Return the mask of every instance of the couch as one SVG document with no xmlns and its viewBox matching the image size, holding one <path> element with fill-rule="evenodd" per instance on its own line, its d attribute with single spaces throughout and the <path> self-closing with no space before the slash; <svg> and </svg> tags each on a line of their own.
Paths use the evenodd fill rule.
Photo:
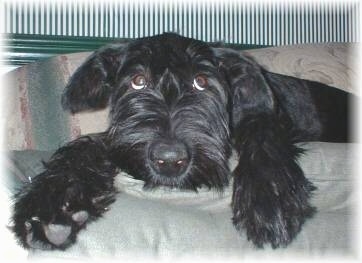
<svg viewBox="0 0 362 263">
<path fill-rule="evenodd" d="M 351 259 L 356 255 L 357 247 L 355 240 L 358 223 L 356 219 L 357 200 L 355 163 L 358 143 L 340 143 L 308 142 L 300 145 L 308 150 L 299 161 L 307 178 L 313 182 L 317 188 L 312 198 L 312 203 L 319 210 L 312 219 L 306 222 L 300 234 L 288 247 L 274 250 L 269 247 L 257 249 L 248 241 L 244 233 L 238 234 L 231 224 L 231 187 L 227 188 L 223 194 L 203 189 L 198 193 L 160 188 L 153 191 L 143 191 L 141 182 L 121 172 L 116 178 L 116 185 L 120 191 L 119 197 L 102 219 L 88 225 L 86 230 L 79 233 L 77 243 L 65 251 L 23 251 L 25 257 L 39 259 L 49 258 L 72 259 L 136 258 L 171 259 L 205 258 L 210 259 L 236 259 L 252 257 L 262 258 L 271 257 L 280 258 L 292 256 L 309 257 L 338 256 Z M 42 170 L 41 160 L 46 160 L 57 147 L 83 134 L 102 131 L 107 127 L 107 109 L 95 112 L 78 113 L 72 116 L 62 110 L 60 104 L 60 95 L 70 75 L 90 53 L 83 52 L 58 56 L 21 67 L 6 75 L 6 99 L 4 112 L 5 120 L 6 179 L 4 183 L 7 195 L 11 196 L 19 187 Z M 360 91 L 353 85 L 357 76 L 355 68 L 355 52 L 357 48 L 356 44 L 328 43 L 326 44 L 310 44 L 265 48 L 240 51 L 252 57 L 260 64 L 270 71 L 320 82 L 355 93 Z M 235 165 L 235 160 L 230 160 L 230 166 Z M 21 250 L 18 245 L 12 247 Z"/>
</svg>

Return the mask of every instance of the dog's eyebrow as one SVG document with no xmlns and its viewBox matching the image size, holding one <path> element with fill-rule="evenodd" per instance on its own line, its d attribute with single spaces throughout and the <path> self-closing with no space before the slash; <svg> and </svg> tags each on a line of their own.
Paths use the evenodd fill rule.
<svg viewBox="0 0 362 263">
<path fill-rule="evenodd" d="M 197 61 L 196 64 L 206 66 L 213 67 L 214 65 L 211 61 L 206 59 L 204 59 Z"/>
</svg>

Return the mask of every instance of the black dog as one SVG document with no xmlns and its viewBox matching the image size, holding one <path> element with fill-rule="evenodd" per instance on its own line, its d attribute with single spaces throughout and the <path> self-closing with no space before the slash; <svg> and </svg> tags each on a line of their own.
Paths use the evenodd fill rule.
<svg viewBox="0 0 362 263">
<path fill-rule="evenodd" d="M 298 233 L 306 219 L 312 216 L 315 210 L 308 202 L 314 187 L 305 177 L 296 160 L 303 150 L 294 143 L 315 140 L 342 142 L 348 140 L 348 102 L 351 96 L 345 92 L 322 84 L 267 72 L 253 61 L 232 50 L 170 33 L 136 40 L 128 44 L 113 44 L 96 51 L 72 76 L 62 99 L 62 105 L 73 113 L 85 110 L 96 110 L 110 105 L 110 125 L 106 132 L 82 137 L 60 148 L 45 165 L 45 171 L 39 175 L 17 195 L 14 210 L 14 231 L 23 246 L 47 249 L 63 249 L 75 242 L 77 233 L 87 222 L 99 218 L 115 198 L 117 192 L 113 185 L 114 176 L 121 170 L 145 182 L 145 188 L 164 186 L 195 190 L 203 186 L 222 190 L 233 177 L 232 222 L 239 231 L 246 231 L 248 239 L 260 248 L 269 242 L 273 248 L 288 245 Z M 239 153 L 239 162 L 233 173 L 229 170 L 228 161 L 233 147 Z"/>
</svg>

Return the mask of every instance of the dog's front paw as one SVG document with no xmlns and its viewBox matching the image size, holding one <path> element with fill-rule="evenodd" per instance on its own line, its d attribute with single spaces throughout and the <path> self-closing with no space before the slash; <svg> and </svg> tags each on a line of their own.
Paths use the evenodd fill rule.
<svg viewBox="0 0 362 263">
<path fill-rule="evenodd" d="M 46 250 L 58 248 L 59 249 L 64 249 L 70 245 L 75 241 L 76 234 L 79 230 L 86 222 L 88 220 L 89 216 L 88 212 L 84 211 L 79 211 L 74 213 L 70 217 L 65 220 L 68 222 L 49 222 L 40 218 L 36 216 L 26 220 L 15 220 L 14 232 L 15 232 L 23 246 L 31 248 Z"/>
<path fill-rule="evenodd" d="M 300 231 L 302 226 L 306 219 L 312 216 L 315 210 L 309 203 L 310 192 L 315 188 L 302 174 L 292 178 L 286 174 L 272 175 L 277 170 L 266 170 L 271 173 L 263 174 L 268 177 L 261 178 L 244 171 L 241 174 L 240 167 L 236 169 L 235 180 L 232 205 L 233 211 L 233 223 L 238 231 L 246 231 L 247 238 L 253 242 L 256 246 L 261 248 L 265 245 L 270 243 L 273 248 L 283 247 L 287 246 L 296 236 Z"/>
<path fill-rule="evenodd" d="M 64 249 L 74 243 L 78 232 L 85 227 L 86 223 L 98 217 L 107 210 L 108 205 L 113 202 L 114 192 L 103 192 L 99 196 L 90 195 L 89 191 L 82 185 L 76 182 L 65 182 L 62 177 L 54 177 L 48 176 L 30 184 L 17 195 L 14 208 L 13 221 L 13 230 L 19 241 L 25 248 L 48 249 Z"/>
</svg>

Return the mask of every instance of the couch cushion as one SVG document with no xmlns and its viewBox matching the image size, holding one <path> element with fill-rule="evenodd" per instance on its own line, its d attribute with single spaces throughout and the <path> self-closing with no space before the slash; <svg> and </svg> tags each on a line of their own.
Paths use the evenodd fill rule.
<svg viewBox="0 0 362 263">
<path fill-rule="evenodd" d="M 231 210 L 229 205 L 231 198 L 231 187 L 227 188 L 222 195 L 202 188 L 199 193 L 166 189 L 159 189 L 152 191 L 146 191 L 142 190 L 143 182 L 134 179 L 123 173 L 119 174 L 116 178 L 116 185 L 120 191 L 117 201 L 110 206 L 110 211 L 105 214 L 103 218 L 88 225 L 86 230 L 80 232 L 77 243 L 65 251 L 32 251 L 29 257 L 40 258 L 54 257 L 67 258 L 90 257 L 94 258 L 115 257 L 119 258 L 150 257 L 167 259 L 198 256 L 213 257 L 218 257 L 278 256 L 286 256 L 297 253 L 304 256 L 321 255 L 335 255 L 344 256 L 351 255 L 355 248 L 353 244 L 353 236 L 356 226 L 354 219 L 356 205 L 355 176 L 353 166 L 356 159 L 356 144 L 320 143 L 303 143 L 303 147 L 309 150 L 299 161 L 306 175 L 317 187 L 312 200 L 318 211 L 314 217 L 306 222 L 301 232 L 290 246 L 282 249 L 274 250 L 268 247 L 263 250 L 254 249 L 251 243 L 246 240 L 245 233 L 237 234 L 231 223 Z M 13 153 L 14 166 L 28 175 L 32 171 L 39 171 L 39 157 L 46 157 L 46 154 L 26 151 Z M 235 159 L 230 165 L 235 165 Z"/>
</svg>

